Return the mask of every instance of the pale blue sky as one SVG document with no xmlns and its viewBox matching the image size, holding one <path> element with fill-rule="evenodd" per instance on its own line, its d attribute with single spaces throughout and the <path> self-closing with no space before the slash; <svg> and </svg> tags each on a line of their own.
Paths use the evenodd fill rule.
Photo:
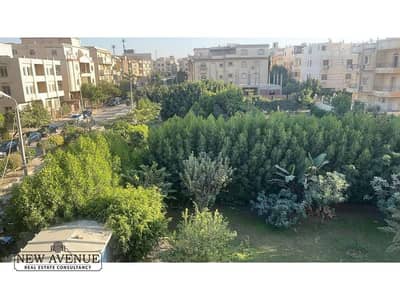
<svg viewBox="0 0 400 300">
<path fill-rule="evenodd" d="M 177 57 L 183 57 L 193 53 L 193 48 L 202 47 L 208 47 L 212 46 L 225 45 L 228 43 L 246 43 L 250 44 L 255 43 L 267 43 L 271 45 L 273 42 L 278 41 L 280 46 L 299 44 L 303 42 L 323 42 L 328 40 L 328 38 L 324 39 L 304 38 L 180 38 L 169 38 L 164 37 L 160 38 L 125 38 L 125 44 L 127 49 L 132 48 L 137 52 L 147 52 L 151 53 L 153 58 L 157 56 L 157 57 L 173 55 Z M 112 45 L 116 45 L 116 54 L 122 53 L 122 38 L 116 38 L 81 38 L 82 45 L 87 46 L 96 46 L 112 50 Z M 19 42 L 19 38 L 0 38 L 0 42 Z"/>
</svg>

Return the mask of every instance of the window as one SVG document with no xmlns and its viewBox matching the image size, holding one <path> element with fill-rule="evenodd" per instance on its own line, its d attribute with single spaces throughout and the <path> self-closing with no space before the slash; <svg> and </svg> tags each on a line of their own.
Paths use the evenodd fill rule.
<svg viewBox="0 0 400 300">
<path fill-rule="evenodd" d="M 249 55 L 248 54 L 248 50 L 246 49 L 241 49 L 240 51 L 240 55 L 245 56 Z"/>
<path fill-rule="evenodd" d="M 347 68 L 352 68 L 353 63 L 352 60 L 353 59 L 348 59 L 347 58 L 346 63 Z"/>
<path fill-rule="evenodd" d="M 231 74 L 230 72 L 228 75 L 228 78 L 232 78 L 233 76 L 232 72 Z"/>
<path fill-rule="evenodd" d="M 258 49 L 257 52 L 258 55 L 265 55 L 265 50 L 263 49 Z"/>
<path fill-rule="evenodd" d="M 8 71 L 6 66 L 0 66 L 0 77 L 8 77 Z"/>
<path fill-rule="evenodd" d="M 11 90 L 9 86 L 2 86 L 2 91 L 8 95 L 11 96 Z"/>
<path fill-rule="evenodd" d="M 247 78 L 247 74 L 246 73 L 242 73 L 241 76 L 242 79 L 246 79 Z"/>
<path fill-rule="evenodd" d="M 399 66 L 399 55 L 397 54 L 395 54 L 393 58 L 393 66 L 394 68 L 398 68 Z"/>
<path fill-rule="evenodd" d="M 328 67 L 329 65 L 329 60 L 323 60 L 323 65 L 324 67 Z"/>
<path fill-rule="evenodd" d="M 17 53 L 18 53 L 16 49 L 12 49 L 12 51 L 13 55 L 17 55 Z"/>
<path fill-rule="evenodd" d="M 30 94 L 30 90 L 28 86 L 26 87 L 25 88 L 26 94 L 30 95 L 28 94 Z"/>
<path fill-rule="evenodd" d="M 30 49 L 29 54 L 31 55 L 35 55 L 35 50 L 34 49 Z"/>
<path fill-rule="evenodd" d="M 28 76 L 32 76 L 32 68 L 33 67 L 29 66 L 27 68 L 27 74 Z"/>
<path fill-rule="evenodd" d="M 221 75 L 219 75 L 219 79 L 223 79 L 223 76 Z"/>
<path fill-rule="evenodd" d="M 63 90 L 62 83 L 62 81 L 59 81 L 57 82 L 58 90 Z"/>
<path fill-rule="evenodd" d="M 53 57 L 54 56 L 57 56 L 57 50 L 56 49 L 52 49 L 51 53 Z"/>
<path fill-rule="evenodd" d="M 202 80 L 206 80 L 207 79 L 206 75 L 201 75 L 200 78 Z"/>
<path fill-rule="evenodd" d="M 247 68 L 247 62 L 246 61 L 242 61 L 241 64 L 242 69 L 243 68 Z"/>
<path fill-rule="evenodd" d="M 327 80 L 327 74 L 321 74 L 321 80 Z"/>
<path fill-rule="evenodd" d="M 345 76 L 346 81 L 347 80 L 350 80 L 351 78 L 351 74 L 349 73 L 348 72 Z"/>
<path fill-rule="evenodd" d="M 223 63 L 220 63 L 219 66 L 221 69 L 223 67 Z"/>
<path fill-rule="evenodd" d="M 363 85 L 367 85 L 368 83 L 368 77 L 363 77 L 362 79 L 362 83 Z"/>
<path fill-rule="evenodd" d="M 80 85 L 80 81 L 81 80 L 77 79 L 77 85 Z"/>
<path fill-rule="evenodd" d="M 369 63 L 369 56 L 364 56 L 364 65 L 368 65 Z"/>
<path fill-rule="evenodd" d="M 228 66 L 231 67 L 233 66 L 233 62 L 228 62 Z"/>
<path fill-rule="evenodd" d="M 56 75 L 61 75 L 61 66 L 60 65 L 56 65 Z"/>
<path fill-rule="evenodd" d="M 321 48 L 322 51 L 326 51 L 326 45 L 322 45 Z"/>
</svg>

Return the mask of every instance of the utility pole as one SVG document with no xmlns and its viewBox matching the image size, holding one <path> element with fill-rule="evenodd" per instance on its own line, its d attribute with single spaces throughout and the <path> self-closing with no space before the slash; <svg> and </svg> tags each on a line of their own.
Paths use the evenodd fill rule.
<svg viewBox="0 0 400 300">
<path fill-rule="evenodd" d="M 135 75 L 133 73 L 131 68 L 129 68 L 128 71 L 128 73 L 125 73 L 123 74 L 124 78 L 129 80 L 130 90 L 130 96 L 131 108 L 133 111 L 133 82 Z"/>
<path fill-rule="evenodd" d="M 113 45 L 112 44 L 113 54 L 115 57 L 115 47 L 117 46 Z"/>
<path fill-rule="evenodd" d="M 24 144 L 23 137 L 21 121 L 19 111 L 19 105 L 17 101 L 13 98 L 5 93 L 1 91 L 0 92 L 0 96 L 7 98 L 15 102 L 16 108 L 16 115 L 18 131 L 19 136 L 19 140 L 21 151 L 22 164 L 23 166 L 24 176 L 27 176 L 28 174 L 27 164 L 26 159 Z"/>
</svg>

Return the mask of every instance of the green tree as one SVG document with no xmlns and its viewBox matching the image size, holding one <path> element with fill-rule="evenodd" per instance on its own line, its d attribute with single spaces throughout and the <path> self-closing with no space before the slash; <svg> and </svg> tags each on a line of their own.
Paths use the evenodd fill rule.
<svg viewBox="0 0 400 300">
<path fill-rule="evenodd" d="M 335 113 L 337 113 L 339 115 L 343 115 L 351 110 L 352 101 L 351 94 L 345 92 L 341 92 L 332 98 L 332 105 L 334 108 Z"/>
<path fill-rule="evenodd" d="M 213 161 L 206 153 L 201 152 L 197 158 L 192 153 L 187 160 L 183 161 L 184 168 L 181 176 L 183 184 L 187 190 L 193 197 L 193 202 L 198 209 L 203 210 L 214 205 L 216 197 L 222 189 L 230 182 L 233 170 L 229 165 L 228 160 L 219 155 L 217 159 Z"/>
<path fill-rule="evenodd" d="M 45 109 L 41 103 L 32 103 L 30 107 L 25 108 L 21 113 L 21 122 L 23 127 L 33 127 L 37 128 L 50 123 L 51 119 L 49 112 Z"/>
<path fill-rule="evenodd" d="M 177 262 L 216 262 L 229 261 L 233 251 L 233 247 L 232 243 L 235 239 L 237 235 L 236 231 L 231 231 L 228 226 L 228 223 L 225 219 L 218 211 L 212 212 L 208 210 L 196 211 L 194 215 L 189 215 L 187 208 L 182 214 L 182 221 L 178 226 L 177 230 L 171 240 L 171 244 L 172 248 L 164 259 L 168 261 Z"/>
</svg>

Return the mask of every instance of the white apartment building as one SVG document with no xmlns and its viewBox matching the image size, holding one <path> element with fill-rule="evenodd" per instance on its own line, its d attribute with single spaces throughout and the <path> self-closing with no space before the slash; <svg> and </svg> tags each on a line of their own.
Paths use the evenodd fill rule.
<svg viewBox="0 0 400 300">
<path fill-rule="evenodd" d="M 82 102 L 80 90 L 83 83 L 89 83 L 96 84 L 96 79 L 93 60 L 90 56 L 89 49 L 85 48 L 80 45 L 80 40 L 76 38 L 21 38 L 21 44 L 13 44 L 13 55 L 19 57 L 36 58 L 60 60 L 61 64 L 61 73 L 63 80 L 64 97 L 62 101 L 70 106 L 71 110 L 79 110 Z"/>
<path fill-rule="evenodd" d="M 361 44 L 354 47 L 353 51 L 358 57 L 355 67 L 355 77 L 352 84 L 353 100 L 364 102 L 369 106 L 376 106 L 380 108 L 380 111 L 389 112 L 400 112 L 400 38 L 387 38 L 389 39 L 379 40 L 375 42 Z"/>
<path fill-rule="evenodd" d="M 64 96 L 63 85 L 63 80 L 61 74 L 61 62 L 57 60 L 52 60 L 32 58 L 25 58 L 0 55 L 0 89 L 7 94 L 11 96 L 24 106 L 29 105 L 34 102 L 40 102 L 51 114 L 54 117 L 59 110 L 61 100 Z M 3 113 L 14 109 L 14 103 L 3 98 L 0 102 L 0 109 Z M 0 44 L 0 48 L 5 47 Z"/>
<path fill-rule="evenodd" d="M 178 70 L 178 64 L 174 56 L 170 56 L 168 57 L 161 57 L 156 59 L 153 63 L 153 71 L 163 75 L 166 76 L 175 76 Z"/>
<path fill-rule="evenodd" d="M 94 65 L 94 69 L 95 73 L 96 83 L 103 81 L 111 83 L 113 82 L 113 58 L 112 54 L 109 50 L 96 47 L 86 47 L 89 49 L 90 57 L 92 58 Z"/>
<path fill-rule="evenodd" d="M 222 47 L 198 48 L 194 48 L 194 55 L 191 60 L 192 62 L 192 74 L 191 79 L 195 81 L 208 79 L 224 81 L 226 83 L 231 83 L 243 88 L 245 92 L 250 91 L 256 93 L 264 94 L 268 90 L 270 49 L 268 44 L 248 45 L 233 44 Z"/>
<path fill-rule="evenodd" d="M 353 62 L 357 57 L 352 51 L 353 45 L 344 42 L 334 43 L 330 41 L 326 43 L 319 43 L 309 44 L 304 47 L 301 59 L 300 81 L 305 81 L 308 79 L 316 79 L 320 81 L 323 88 L 338 90 L 350 88 L 352 82 Z"/>
</svg>

